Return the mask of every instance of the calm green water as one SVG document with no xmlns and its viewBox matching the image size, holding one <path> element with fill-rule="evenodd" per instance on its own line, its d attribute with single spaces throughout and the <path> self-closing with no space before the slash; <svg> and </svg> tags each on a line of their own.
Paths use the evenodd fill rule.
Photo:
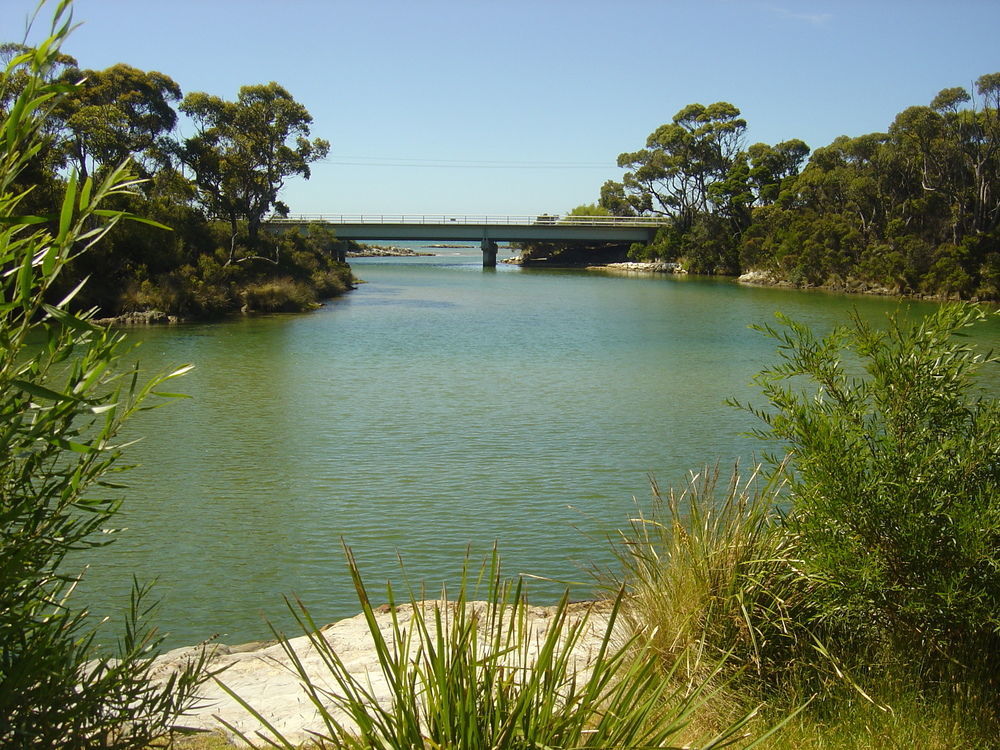
<svg viewBox="0 0 1000 750">
<path fill-rule="evenodd" d="M 746 326 L 771 320 L 776 309 L 825 329 L 855 308 L 873 319 L 898 306 L 890 300 L 740 287 L 731 282 L 610 276 L 569 271 L 482 270 L 476 253 L 436 258 L 358 260 L 354 272 L 369 283 L 311 315 L 248 318 L 220 324 L 136 330 L 141 362 L 153 370 L 192 361 L 198 368 L 176 387 L 193 397 L 143 416 L 133 430 L 144 438 L 129 454 L 140 466 L 130 474 L 121 540 L 96 556 L 79 595 L 98 614 L 111 613 L 127 594 L 132 575 L 159 581 L 156 590 L 163 601 L 158 618 L 172 646 L 218 635 L 229 644 L 267 637 L 265 617 L 285 626 L 284 594 L 301 596 L 321 622 L 359 611 L 345 572 L 340 539 L 352 546 L 373 589 L 401 579 L 396 554 L 402 556 L 408 577 L 433 591 L 456 580 L 467 547 L 478 559 L 498 541 L 507 571 L 562 581 L 588 581 L 587 566 L 611 563 L 604 535 L 627 521 L 635 498 L 648 498 L 648 474 L 665 486 L 682 483 L 687 471 L 721 459 L 748 458 L 761 446 L 739 435 L 753 424 L 748 416 L 723 404 L 726 397 L 752 398 L 751 376 L 774 356 L 772 344 Z M 532 581 L 533 601 L 544 602 L 562 592 L 562 583 Z M 1000 328 L 985 330 L 985 339 L 1000 340 Z"/>
</svg>

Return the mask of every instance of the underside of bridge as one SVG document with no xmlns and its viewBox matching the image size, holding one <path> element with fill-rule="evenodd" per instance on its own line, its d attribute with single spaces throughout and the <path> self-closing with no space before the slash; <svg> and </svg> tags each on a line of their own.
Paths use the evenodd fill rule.
<svg viewBox="0 0 1000 750">
<path fill-rule="evenodd" d="M 443 241 L 455 240 L 480 242 L 484 267 L 495 267 L 497 262 L 497 241 L 524 242 L 650 242 L 655 235 L 656 226 L 641 219 L 621 219 L 617 217 L 599 217 L 592 223 L 570 221 L 557 217 L 545 217 L 546 221 L 511 221 L 506 223 L 493 217 L 478 221 L 463 217 L 430 221 L 418 221 L 413 217 L 406 217 L 403 221 L 381 220 L 346 221 L 327 218 L 273 218 L 267 223 L 275 232 L 283 227 L 307 229 L 309 224 L 319 224 L 333 229 L 338 239 L 398 241 L 424 240 Z"/>
</svg>

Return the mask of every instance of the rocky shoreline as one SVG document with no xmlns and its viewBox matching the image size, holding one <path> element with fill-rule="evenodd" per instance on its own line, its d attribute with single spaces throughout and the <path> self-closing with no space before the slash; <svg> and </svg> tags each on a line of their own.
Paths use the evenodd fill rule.
<svg viewBox="0 0 1000 750">
<path fill-rule="evenodd" d="M 90 322 L 105 326 L 137 326 L 160 325 L 170 325 L 184 322 L 182 318 L 157 310 L 149 310 L 125 313 L 118 316 L 94 319 Z"/>
<path fill-rule="evenodd" d="M 608 271 L 606 270 L 628 272 L 651 273 L 687 274 L 687 272 L 679 263 L 657 261 L 659 262 L 617 262 L 591 266 L 587 266 L 585 270 L 602 271 Z"/>
<path fill-rule="evenodd" d="M 358 250 L 350 250 L 346 252 L 346 257 L 418 257 L 435 256 L 437 253 L 429 252 L 420 252 L 407 248 L 393 246 L 361 245 Z"/>
<path fill-rule="evenodd" d="M 766 270 L 750 270 L 737 277 L 736 281 L 741 284 L 751 286 L 783 288 L 797 290 L 814 290 L 847 294 L 859 294 L 879 296 L 890 296 L 939 302 L 960 301 L 963 299 L 958 295 L 929 294 L 906 292 L 898 287 L 887 287 L 849 277 L 845 279 L 833 278 L 822 284 L 804 284 L 792 282 Z M 974 296 L 965 300 L 971 302 L 980 302 L 980 298 Z"/>
<path fill-rule="evenodd" d="M 224 721 L 250 737 L 264 730 L 260 722 L 217 683 L 222 683 L 257 711 L 293 744 L 315 738 L 312 732 L 323 732 L 324 724 L 295 671 L 282 643 L 271 641 L 232 646 L 214 643 L 205 646 L 185 647 L 168 652 L 155 659 L 151 674 L 153 684 L 161 685 L 205 648 L 210 652 L 209 668 L 219 673 L 201 686 L 199 704 L 178 721 L 181 726 L 198 731 L 224 733 L 232 740 L 236 736 L 223 725 Z M 320 633 L 354 675 L 370 683 L 371 693 L 381 705 L 389 706 L 391 697 L 364 613 L 321 627 Z M 585 670 L 597 653 L 606 630 L 611 607 L 606 602 L 585 602 L 569 605 L 567 626 L 587 616 L 586 630 L 573 649 L 571 657 L 579 674 Z M 311 643 L 307 635 L 287 640 L 312 681 L 325 689 L 336 690 L 336 685 L 325 668 L 322 656 Z M 533 659 L 557 608 L 526 606 L 528 656 Z M 407 631 L 411 631 L 414 605 L 406 604 L 392 610 L 384 605 L 374 610 L 377 627 L 391 648 L 394 616 Z M 424 617 L 433 622 L 434 608 L 454 608 L 456 604 L 425 600 L 414 606 L 424 609 Z M 328 700 L 335 718 L 349 728 L 354 727 L 351 719 Z M 471 602 L 464 606 L 481 613 L 491 605 L 485 602 Z"/>
</svg>

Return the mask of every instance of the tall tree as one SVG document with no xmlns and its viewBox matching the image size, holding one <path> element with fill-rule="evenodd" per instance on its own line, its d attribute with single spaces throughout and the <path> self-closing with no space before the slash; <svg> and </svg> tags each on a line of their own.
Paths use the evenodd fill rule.
<svg viewBox="0 0 1000 750">
<path fill-rule="evenodd" d="M 742 139 L 747 124 L 736 107 L 726 102 L 717 102 L 710 105 L 690 104 L 678 112 L 670 122 L 659 127 L 648 137 L 645 150 L 618 155 L 618 166 L 628 169 L 623 181 L 624 189 L 636 210 L 674 217 L 682 229 L 690 227 L 698 214 L 710 212 L 713 204 L 710 188 L 714 183 L 726 180 L 742 149 Z"/>
<path fill-rule="evenodd" d="M 322 139 L 308 140 L 312 118 L 308 111 L 277 83 L 241 87 L 235 103 L 200 92 L 189 94 L 181 104 L 181 110 L 193 119 L 198 128 L 198 134 L 184 143 L 183 159 L 193 172 L 200 200 L 211 215 L 230 223 L 235 245 L 240 221 L 246 221 L 249 246 L 255 248 L 262 219 L 273 208 L 287 210 L 277 199 L 287 177 L 298 175 L 309 179 L 311 163 L 326 156 L 329 150 L 329 143 Z"/>
<path fill-rule="evenodd" d="M 56 114 L 63 128 L 62 150 L 83 179 L 103 166 L 116 165 L 130 157 L 146 177 L 167 160 L 171 147 L 169 136 L 178 119 L 172 104 L 181 98 L 181 88 L 169 76 L 155 71 L 147 72 L 119 63 L 102 71 L 69 69 L 61 75 L 67 84 L 78 84 L 57 109 Z"/>
</svg>

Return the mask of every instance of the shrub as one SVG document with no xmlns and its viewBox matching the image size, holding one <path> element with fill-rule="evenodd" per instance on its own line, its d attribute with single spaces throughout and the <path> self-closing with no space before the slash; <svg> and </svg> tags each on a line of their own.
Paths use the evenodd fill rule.
<svg viewBox="0 0 1000 750">
<path fill-rule="evenodd" d="M 774 473 L 788 482 L 791 509 L 786 524 L 800 547 L 804 574 L 816 584 L 817 624 L 840 639 L 841 651 L 858 647 L 858 661 L 869 661 L 884 650 L 929 680 L 994 679 L 1000 667 L 1000 409 L 995 399 L 983 397 L 975 388 L 977 370 L 997 361 L 959 338 L 967 327 L 987 317 L 979 307 L 951 305 L 912 325 L 893 315 L 886 330 L 877 330 L 859 318 L 819 340 L 804 326 L 779 316 L 782 326 L 761 329 L 778 342 L 783 362 L 758 374 L 756 381 L 771 404 L 769 410 L 752 409 L 765 423 L 758 436 L 788 448 L 787 463 L 772 458 Z"/>
<path fill-rule="evenodd" d="M 317 304 L 314 290 L 307 284 L 287 277 L 267 280 L 247 285 L 241 290 L 240 295 L 248 311 L 263 312 L 298 312 L 315 308 Z"/>
<path fill-rule="evenodd" d="M 23 192 L 11 188 L 27 163 L 39 152 L 46 114 L 64 88 L 47 82 L 47 74 L 70 27 L 69 2 L 57 4 L 50 38 L 34 50 L 14 56 L 3 75 L 4 90 L 16 74 L 23 85 L 4 119 L 0 144 L 0 444 L 0 747 L 138 748 L 167 731 L 177 714 L 189 705 L 204 663 L 195 661 L 159 689 L 151 688 L 146 680 L 159 638 L 145 623 L 147 588 L 137 586 L 114 659 L 95 650 L 95 631 L 84 612 L 71 609 L 70 595 L 77 579 L 71 572 L 73 551 L 108 544 L 106 529 L 118 509 L 112 481 L 123 448 L 115 440 L 123 425 L 165 381 L 182 373 L 182 369 L 141 384 L 136 373 L 118 370 L 126 346 L 123 337 L 69 311 L 75 291 L 59 299 L 57 279 L 71 261 L 99 241 L 116 222 L 129 216 L 99 208 L 104 200 L 127 193 L 135 183 L 125 166 L 110 170 L 101 181 L 69 179 L 59 212 L 50 219 L 20 213 Z"/>
</svg>

